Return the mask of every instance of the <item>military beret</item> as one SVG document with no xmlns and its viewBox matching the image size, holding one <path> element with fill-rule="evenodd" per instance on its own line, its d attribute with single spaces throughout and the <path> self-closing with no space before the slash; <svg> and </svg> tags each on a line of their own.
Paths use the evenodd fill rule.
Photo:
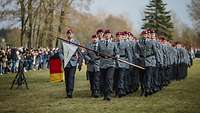
<svg viewBox="0 0 200 113">
<path fill-rule="evenodd" d="M 92 38 L 97 38 L 97 36 L 96 35 L 92 35 L 91 39 Z"/>
<path fill-rule="evenodd" d="M 130 32 L 128 32 L 129 37 L 130 36 L 135 36 Z"/>
<path fill-rule="evenodd" d="M 147 33 L 151 33 L 151 29 L 146 29 Z"/>
<path fill-rule="evenodd" d="M 117 32 L 116 35 L 117 36 L 121 35 L 121 32 Z"/>
<path fill-rule="evenodd" d="M 159 39 L 163 41 L 166 39 L 162 36 L 160 36 Z"/>
<path fill-rule="evenodd" d="M 148 32 L 149 31 L 145 30 L 141 32 L 141 35 L 148 34 Z"/>
<path fill-rule="evenodd" d="M 69 29 L 65 32 L 68 34 L 73 33 L 73 30 L 71 29 Z"/>
<path fill-rule="evenodd" d="M 122 32 L 125 34 L 123 35 L 128 35 L 128 32 L 126 31 Z"/>
<path fill-rule="evenodd" d="M 124 32 L 119 32 L 120 35 L 124 35 Z"/>
<path fill-rule="evenodd" d="M 98 29 L 96 33 L 98 34 L 99 33 L 103 33 L 104 32 L 103 29 Z"/>
<path fill-rule="evenodd" d="M 153 34 L 151 33 L 156 33 L 155 30 L 151 30 L 150 33 Z"/>
<path fill-rule="evenodd" d="M 108 29 L 106 29 L 104 33 L 105 34 L 111 33 L 112 32 Z"/>
</svg>

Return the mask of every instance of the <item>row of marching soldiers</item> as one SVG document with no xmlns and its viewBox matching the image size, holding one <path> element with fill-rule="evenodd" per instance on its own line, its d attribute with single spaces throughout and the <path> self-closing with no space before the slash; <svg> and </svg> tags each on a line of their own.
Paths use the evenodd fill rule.
<svg viewBox="0 0 200 113">
<path fill-rule="evenodd" d="M 163 37 L 158 37 L 154 30 L 145 30 L 141 32 L 141 37 L 138 39 L 134 37 L 132 33 L 128 32 L 117 32 L 115 38 L 112 34 L 110 30 L 106 30 L 98 29 L 95 35 L 92 35 L 91 40 L 86 46 L 85 50 L 82 53 L 79 47 L 70 59 L 66 66 L 64 66 L 65 80 L 67 98 L 72 98 L 74 88 L 76 68 L 78 68 L 80 72 L 82 65 L 82 59 L 84 58 L 87 65 L 87 75 L 90 82 L 91 95 L 96 98 L 103 96 L 103 99 L 110 101 L 113 93 L 119 97 L 123 97 L 141 89 L 141 95 L 146 97 L 155 93 L 161 90 L 166 86 L 173 80 L 184 80 L 187 76 L 187 72 L 188 66 L 192 66 L 192 61 L 193 55 L 187 50 L 179 43 L 175 43 L 168 41 Z M 73 32 L 70 28 L 68 31 L 67 29 L 65 40 L 69 43 L 79 45 L 79 43 L 74 37 Z M 128 63 L 136 64 L 145 69 L 138 68 L 128 65 Z M 59 55 L 63 56 L 64 52 L 63 47 L 61 45 Z M 122 61 L 128 62 L 129 63 L 120 62 Z M 61 56 L 60 58 L 64 60 Z"/>
<path fill-rule="evenodd" d="M 158 37 L 154 30 L 145 30 L 141 32 L 141 36 L 139 39 L 135 38 L 131 32 L 117 32 L 114 38 L 110 30 L 106 30 L 98 29 L 96 34 L 91 37 L 91 41 L 85 46 L 88 48 L 94 50 L 94 51 L 85 50 L 84 55 L 85 60 L 87 65 L 87 75 L 90 82 L 90 87 L 92 96 L 96 98 L 102 96 L 104 97 L 104 100 L 111 100 L 112 93 L 119 97 L 123 97 L 141 89 L 141 93 L 140 96 L 144 96 L 146 97 L 155 93 L 161 90 L 166 86 L 168 86 L 171 81 L 176 80 L 181 80 L 187 78 L 187 72 L 188 66 L 192 66 L 192 58 L 190 52 L 183 47 L 180 43 L 175 43 L 167 40 L 163 37 Z M 140 66 L 145 68 L 144 70 L 129 65 L 118 60 L 117 59 L 125 60 L 126 61 Z"/>
</svg>

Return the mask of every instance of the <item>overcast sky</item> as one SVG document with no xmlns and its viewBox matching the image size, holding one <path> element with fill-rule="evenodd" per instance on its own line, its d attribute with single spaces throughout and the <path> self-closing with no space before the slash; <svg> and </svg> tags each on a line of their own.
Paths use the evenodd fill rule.
<svg viewBox="0 0 200 113">
<path fill-rule="evenodd" d="M 142 24 L 142 20 L 141 22 L 143 12 L 145 7 L 149 2 L 151 0 L 95 0 L 91 6 L 89 12 L 93 14 L 96 14 L 103 11 L 110 14 L 119 15 L 123 14 L 124 15 L 133 23 L 133 28 L 139 32 Z M 175 12 L 178 19 L 184 23 L 189 26 L 192 26 L 192 21 L 189 15 L 187 5 L 190 4 L 190 0 L 164 0 L 164 2 L 168 4 L 167 7 L 167 9 L 173 11 L 171 12 Z"/>
<path fill-rule="evenodd" d="M 151 0 L 94 0 L 91 5 L 90 8 L 89 13 L 96 14 L 104 12 L 105 13 L 116 15 L 123 15 L 127 17 L 132 24 L 134 30 L 138 31 L 139 33 L 142 23 L 141 19 L 143 18 L 143 12 L 146 5 L 150 3 L 148 2 Z M 172 10 L 171 11 L 176 13 L 177 18 L 185 24 L 191 27 L 192 25 L 192 20 L 190 16 L 189 17 L 189 12 L 187 6 L 190 2 L 192 0 L 163 0 L 164 2 L 168 4 L 167 7 L 168 10 Z M 9 21 L 1 23 L 0 24 L 0 28 L 6 26 Z"/>
</svg>

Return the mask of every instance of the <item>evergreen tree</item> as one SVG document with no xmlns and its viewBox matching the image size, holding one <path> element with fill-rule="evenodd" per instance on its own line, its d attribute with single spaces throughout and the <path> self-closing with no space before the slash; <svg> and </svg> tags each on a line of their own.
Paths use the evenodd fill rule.
<svg viewBox="0 0 200 113">
<path fill-rule="evenodd" d="M 159 35 L 164 36 L 168 39 L 172 39 L 173 22 L 172 24 L 171 19 L 170 11 L 167 11 L 166 9 L 166 5 L 167 5 L 165 2 L 164 4 L 162 0 L 150 0 L 150 1 L 149 5 L 147 5 L 144 12 L 145 14 L 145 16 L 143 20 L 144 22 L 144 26 L 143 24 L 142 29 L 151 29 L 155 30 L 158 34 Z"/>
</svg>

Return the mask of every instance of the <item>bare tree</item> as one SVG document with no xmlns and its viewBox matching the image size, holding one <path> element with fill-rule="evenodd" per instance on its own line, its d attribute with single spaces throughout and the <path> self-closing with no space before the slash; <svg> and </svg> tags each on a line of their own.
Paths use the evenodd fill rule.
<svg viewBox="0 0 200 113">
<path fill-rule="evenodd" d="M 198 46 L 200 47 L 200 43 L 199 45 L 200 39 L 200 1 L 198 0 L 191 0 L 191 4 L 189 5 L 188 6 L 188 7 L 190 11 L 190 15 L 191 15 L 194 21 L 195 28 L 196 34 L 197 32 L 196 38 L 196 42 L 198 42 Z"/>
<path fill-rule="evenodd" d="M 0 21 L 4 21 L 9 19 L 14 21 L 15 20 L 19 20 L 16 22 L 20 22 L 21 33 L 20 38 L 20 45 L 23 46 L 28 42 L 27 46 L 29 47 L 42 46 L 52 46 L 52 42 L 54 39 L 62 34 L 69 20 L 67 19 L 70 13 L 70 9 L 74 8 L 75 7 L 84 7 L 86 8 L 92 0 L 0 0 L 0 8 L 5 10 L 0 11 Z M 13 6 L 13 3 L 16 8 L 10 9 L 9 7 Z"/>
<path fill-rule="evenodd" d="M 197 26 L 200 26 L 200 1 L 198 0 L 191 0 L 191 4 L 188 6 L 190 10 L 190 13 L 195 22 L 199 25 Z"/>
</svg>

